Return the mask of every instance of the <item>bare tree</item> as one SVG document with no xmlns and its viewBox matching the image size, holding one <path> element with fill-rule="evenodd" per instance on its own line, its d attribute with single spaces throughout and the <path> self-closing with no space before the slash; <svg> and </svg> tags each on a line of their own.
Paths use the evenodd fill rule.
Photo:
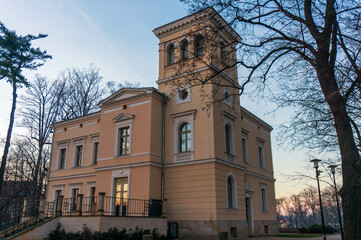
<svg viewBox="0 0 361 240">
<path fill-rule="evenodd" d="M 62 111 L 62 118 L 63 120 L 75 117 L 83 116 L 95 111 L 98 109 L 97 105 L 106 92 L 106 91 L 102 85 L 102 77 L 100 74 L 100 70 L 92 64 L 88 68 L 80 69 L 73 68 L 67 69 L 60 74 L 59 80 L 66 82 L 66 92 L 63 96 Z"/>
<path fill-rule="evenodd" d="M 300 192 L 300 194 L 304 207 L 307 209 L 309 217 L 309 225 L 314 224 L 316 223 L 315 216 L 316 210 L 318 209 L 319 205 L 317 189 L 315 187 L 311 187 L 311 186 L 304 189 Z"/>
<path fill-rule="evenodd" d="M 122 88 L 139 88 L 141 86 L 140 82 L 136 82 L 134 83 L 126 81 L 123 83 L 117 83 L 114 81 L 110 81 L 106 83 L 107 92 L 109 92 L 109 94 L 112 94 Z"/>
<path fill-rule="evenodd" d="M 35 70 L 44 64 L 44 61 L 52 57 L 45 52 L 37 48 L 32 47 L 32 41 L 46 37 L 43 33 L 37 36 L 29 35 L 21 36 L 23 35 L 18 36 L 15 31 L 8 30 L 0 21 L 0 80 L 4 79 L 12 85 L 12 104 L 9 125 L 5 144 L 3 152 L 0 170 L 0 195 L 2 191 L 3 181 L 10 145 L 13 126 L 14 122 L 17 99 L 17 88 L 23 86 L 27 86 L 28 83 L 22 72 L 24 69 Z"/>
<path fill-rule="evenodd" d="M 287 88 L 277 88 L 275 93 L 284 93 L 290 89 L 287 101 L 282 102 L 283 106 L 302 107 L 307 110 L 295 116 L 294 124 L 312 130 L 307 132 L 306 140 L 310 142 L 310 146 L 318 145 L 322 148 L 328 145 L 322 141 L 330 142 L 332 146 L 338 145 L 342 161 L 343 181 L 342 193 L 345 229 L 345 239 L 361 239 L 361 197 L 360 118 L 361 70 L 359 69 L 361 48 L 359 15 L 361 15 L 361 5 L 359 1 L 346 0 L 342 1 L 330 0 L 292 0 L 288 1 L 268 0 L 253 0 L 249 1 L 227 0 L 181 0 L 190 6 L 193 11 L 209 6 L 215 7 L 242 36 L 243 40 L 238 46 L 239 60 L 234 62 L 231 67 L 226 65 L 223 69 L 213 69 L 213 73 L 202 79 L 202 83 L 211 83 L 213 78 L 233 66 L 239 66 L 248 70 L 248 75 L 239 87 L 235 86 L 241 95 L 245 86 L 251 82 L 272 83 L 267 92 L 279 86 L 291 86 Z M 300 97 L 294 95 L 300 94 Z"/>
<path fill-rule="evenodd" d="M 36 152 L 28 157 L 32 158 L 34 172 L 32 177 L 33 187 L 33 199 L 39 199 L 44 184 L 44 180 L 47 170 L 46 166 L 49 159 L 49 147 L 51 143 L 52 129 L 52 124 L 59 119 L 59 115 L 61 110 L 62 99 L 65 91 L 65 81 L 50 81 L 45 77 L 36 74 L 35 80 L 32 82 L 27 90 L 25 95 L 21 96 L 20 106 L 21 105 L 20 114 L 22 118 L 22 126 L 27 128 L 29 131 L 29 137 L 23 139 L 30 145 L 34 145 L 34 150 Z"/>
</svg>

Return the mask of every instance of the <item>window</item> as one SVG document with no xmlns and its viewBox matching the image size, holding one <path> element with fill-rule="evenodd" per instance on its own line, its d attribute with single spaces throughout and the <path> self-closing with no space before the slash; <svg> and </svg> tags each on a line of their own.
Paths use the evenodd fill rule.
<svg viewBox="0 0 361 240">
<path fill-rule="evenodd" d="M 79 193 L 79 188 L 73 188 L 72 191 L 72 198 L 71 196 L 72 200 L 71 210 L 74 211 L 76 210 L 77 201 L 77 197 Z"/>
<path fill-rule="evenodd" d="M 190 110 L 171 114 L 173 121 L 174 127 L 173 142 L 174 162 L 182 162 L 189 161 L 193 160 L 194 146 L 194 130 L 193 126 L 196 112 L 196 110 Z"/>
<path fill-rule="evenodd" d="M 227 188 L 228 204 L 228 208 L 233 208 L 233 190 L 232 181 L 231 177 L 228 177 L 227 182 Z"/>
<path fill-rule="evenodd" d="M 94 142 L 93 147 L 93 164 L 97 164 L 98 156 L 99 146 L 99 142 Z"/>
<path fill-rule="evenodd" d="M 66 168 L 65 167 L 66 153 L 66 148 L 62 148 L 61 150 L 60 148 L 59 157 L 59 167 L 57 168 L 62 169 Z"/>
<path fill-rule="evenodd" d="M 179 88 L 177 90 L 176 101 L 176 105 L 177 104 L 188 102 L 191 102 L 191 95 L 190 91 L 191 87 L 189 86 L 185 86 L 187 87 Z"/>
<path fill-rule="evenodd" d="M 82 163 L 83 151 L 83 145 L 78 145 L 77 147 L 76 145 L 75 152 L 75 163 L 74 167 L 80 167 Z"/>
<path fill-rule="evenodd" d="M 230 128 L 228 124 L 225 127 L 225 141 L 226 149 L 225 149 L 227 154 L 231 154 L 231 143 Z"/>
<path fill-rule="evenodd" d="M 129 127 L 122 127 L 124 128 L 119 128 L 119 132 L 118 134 L 119 138 L 118 143 L 119 143 L 118 150 L 119 148 L 118 155 L 128 155 L 129 153 L 129 142 L 130 136 Z"/>
<path fill-rule="evenodd" d="M 265 187 L 263 185 L 261 188 L 262 205 L 262 211 L 268 211 L 267 196 L 267 192 Z"/>
<path fill-rule="evenodd" d="M 198 35 L 195 40 L 195 55 L 198 56 L 202 56 L 204 53 L 204 40 L 203 36 L 199 35 Z"/>
<path fill-rule="evenodd" d="M 181 49 L 182 59 L 183 61 L 188 59 L 189 58 L 188 55 L 188 42 L 187 40 L 183 40 L 181 43 Z"/>
<path fill-rule="evenodd" d="M 221 53 L 221 58 L 222 62 L 226 62 L 225 61 L 227 57 L 227 47 L 225 43 L 226 42 L 221 41 L 220 43 Z"/>
<path fill-rule="evenodd" d="M 232 96 L 230 91 L 226 89 L 224 89 L 224 103 L 225 103 L 230 106 L 232 107 Z"/>
<path fill-rule="evenodd" d="M 174 64 L 175 60 L 175 51 L 174 46 L 172 43 L 168 48 L 168 65 Z"/>
<path fill-rule="evenodd" d="M 242 137 L 242 146 L 243 156 L 243 160 L 244 162 L 248 162 L 248 155 L 247 140 L 247 136 L 244 134 Z"/>
<path fill-rule="evenodd" d="M 183 123 L 185 124 L 182 124 L 179 130 L 179 152 L 187 152 L 191 151 L 191 128 L 189 124 L 187 123 Z"/>
<path fill-rule="evenodd" d="M 263 145 L 258 145 L 258 151 L 259 159 L 259 163 L 261 168 L 265 168 L 264 161 L 264 152 Z"/>
<path fill-rule="evenodd" d="M 226 192 L 227 204 L 227 208 L 232 209 L 238 208 L 237 207 L 237 189 L 236 185 L 235 176 L 232 174 L 234 173 L 228 173 L 226 180 Z"/>
</svg>

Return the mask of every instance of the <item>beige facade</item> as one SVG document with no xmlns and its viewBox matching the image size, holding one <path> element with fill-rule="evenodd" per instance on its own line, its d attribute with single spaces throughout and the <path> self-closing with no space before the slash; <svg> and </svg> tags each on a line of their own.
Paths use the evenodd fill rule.
<svg viewBox="0 0 361 240">
<path fill-rule="evenodd" d="M 270 134 L 273 128 L 240 106 L 238 94 L 237 69 L 229 66 L 220 74 L 214 75 L 215 69 L 223 69 L 235 60 L 235 46 L 241 39 L 232 28 L 225 26 L 225 21 L 211 8 L 210 8 L 158 28 L 153 31 L 159 39 L 159 69 L 158 90 L 153 88 L 124 88 L 99 103 L 100 112 L 55 124 L 49 180 L 47 191 L 47 200 L 52 201 L 60 194 L 71 198 L 73 194 L 81 193 L 86 197 L 94 193 L 105 192 L 106 196 L 119 197 L 116 187 L 121 180 L 126 189 L 121 196 L 133 199 L 152 199 L 167 200 L 167 221 L 178 225 L 178 231 L 180 239 L 225 239 L 235 239 L 251 235 L 274 234 L 277 230 L 274 184 Z M 218 34 L 213 34 L 216 28 Z M 205 79 L 211 79 L 201 83 Z"/>
</svg>

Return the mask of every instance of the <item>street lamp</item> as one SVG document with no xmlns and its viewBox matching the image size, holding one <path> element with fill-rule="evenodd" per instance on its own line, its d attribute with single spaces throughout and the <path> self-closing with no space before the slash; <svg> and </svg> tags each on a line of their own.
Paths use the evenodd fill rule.
<svg viewBox="0 0 361 240">
<path fill-rule="evenodd" d="M 341 214 L 339 204 L 338 194 L 335 178 L 335 168 L 338 166 L 336 165 L 329 165 L 328 168 L 330 168 L 331 172 L 333 176 L 334 185 L 335 191 L 336 200 L 337 204 L 338 214 L 340 227 L 341 237 L 342 240 L 344 239 L 343 229 L 342 222 Z"/>
<path fill-rule="evenodd" d="M 320 188 L 319 180 L 319 176 L 321 172 L 321 171 L 318 170 L 318 163 L 322 160 L 316 159 L 314 159 L 309 162 L 313 162 L 314 166 L 314 167 L 316 170 L 316 176 L 318 188 L 319 198 L 321 214 L 322 225 L 323 235 L 323 239 L 326 240 L 325 228 L 324 221 L 323 210 L 322 206 L 322 202 Z"/>
</svg>

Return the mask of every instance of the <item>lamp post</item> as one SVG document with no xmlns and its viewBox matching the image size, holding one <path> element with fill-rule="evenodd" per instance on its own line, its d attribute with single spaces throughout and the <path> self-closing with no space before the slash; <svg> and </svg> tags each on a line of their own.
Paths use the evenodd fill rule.
<svg viewBox="0 0 361 240">
<path fill-rule="evenodd" d="M 322 202 L 320 188 L 319 180 L 319 176 L 321 172 L 321 171 L 318 170 L 318 162 L 322 161 L 318 159 L 314 159 L 309 162 L 313 162 L 314 166 L 314 167 L 316 170 L 316 177 L 318 188 L 319 199 L 320 205 L 321 216 L 322 224 L 323 236 L 323 240 L 326 240 L 325 228 L 324 221 L 323 210 L 322 206 Z"/>
<path fill-rule="evenodd" d="M 338 214 L 340 227 L 341 237 L 342 240 L 344 239 L 343 229 L 342 222 L 341 213 L 339 205 L 338 193 L 335 179 L 335 167 L 336 169 L 337 165 L 330 165 L 327 167 L 329 167 L 333 176 L 334 185 L 335 191 L 336 200 L 337 204 Z"/>
</svg>

